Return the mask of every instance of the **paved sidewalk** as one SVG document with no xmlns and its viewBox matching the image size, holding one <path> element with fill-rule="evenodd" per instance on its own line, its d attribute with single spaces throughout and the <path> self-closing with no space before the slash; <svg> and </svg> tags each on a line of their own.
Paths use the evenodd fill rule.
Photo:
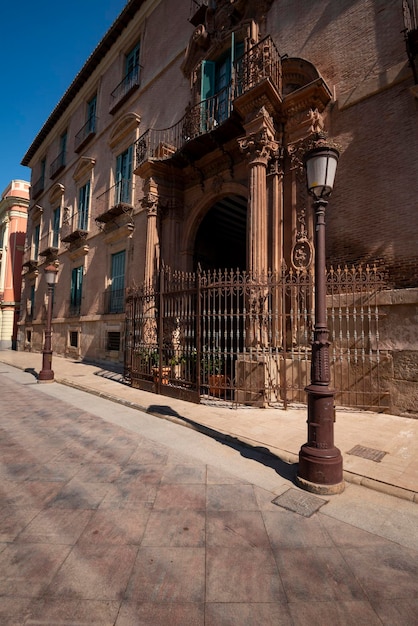
<svg viewBox="0 0 418 626">
<path fill-rule="evenodd" d="M 53 366 L 56 381 L 147 412 L 201 431 L 209 435 L 226 437 L 271 453 L 287 463 L 297 463 L 300 446 L 305 443 L 307 434 L 306 417 L 306 407 L 294 407 L 287 410 L 277 409 L 237 408 L 209 406 L 204 404 L 197 405 L 179 400 L 134 389 L 124 383 L 121 376 L 96 366 L 53 355 Z M 343 455 L 345 480 L 418 503 L 418 420 L 385 414 L 347 409 L 338 409 L 335 427 L 335 443 Z M 4 350 L 0 354 L 0 361 L 21 369 L 38 373 L 42 365 L 42 354 Z M 350 453 L 356 447 L 360 447 L 360 453 L 366 453 L 374 450 L 386 453 L 379 462 Z"/>
<path fill-rule="evenodd" d="M 31 374 L 0 362 L 0 622 L 1 626 L 270 626 L 358 626 L 415 626 L 418 622 L 418 510 L 415 504 L 351 484 L 339 497 L 321 498 L 293 487 L 282 461 L 255 454 L 246 447 L 227 444 L 129 407 L 59 384 L 39 385 Z"/>
</svg>

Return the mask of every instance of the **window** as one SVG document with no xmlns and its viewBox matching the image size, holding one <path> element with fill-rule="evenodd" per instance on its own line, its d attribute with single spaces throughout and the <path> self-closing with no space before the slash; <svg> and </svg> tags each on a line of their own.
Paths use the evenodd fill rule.
<svg viewBox="0 0 418 626">
<path fill-rule="evenodd" d="M 30 287 L 30 294 L 29 309 L 28 313 L 30 318 L 33 319 L 35 310 L 35 286 L 33 283 Z"/>
<path fill-rule="evenodd" d="M 120 332 L 114 331 L 108 331 L 107 334 L 107 338 L 106 347 L 107 351 L 119 351 L 120 347 Z"/>
<path fill-rule="evenodd" d="M 83 266 L 78 266 L 80 267 L 73 268 L 71 278 L 71 284 L 70 307 L 70 313 L 73 315 L 79 315 L 81 308 L 82 291 L 83 273 Z"/>
<path fill-rule="evenodd" d="M 40 232 L 40 225 L 39 223 L 35 226 L 33 234 L 33 258 L 34 260 L 38 260 L 39 252 Z"/>
<path fill-rule="evenodd" d="M 78 230 L 88 231 L 89 206 L 90 186 L 90 180 L 84 186 L 80 188 L 79 192 L 78 215 Z"/>
<path fill-rule="evenodd" d="M 97 98 L 96 93 L 87 104 L 87 131 L 93 133 L 95 132 L 96 120 Z"/>
<path fill-rule="evenodd" d="M 139 70 L 139 57 L 140 47 L 138 42 L 133 49 L 126 55 L 125 64 L 125 77 L 128 82 L 135 82 L 138 80 Z"/>
<path fill-rule="evenodd" d="M 46 172 L 46 158 L 44 158 L 41 160 L 40 167 L 41 171 L 40 176 L 40 180 L 42 181 L 42 185 L 44 184 Z"/>
<path fill-rule="evenodd" d="M 116 178 L 115 195 L 115 204 L 124 203 L 130 204 L 131 202 L 132 165 L 133 153 L 133 147 L 132 145 L 117 157 L 116 162 L 116 173 L 115 180 Z"/>
<path fill-rule="evenodd" d="M 66 131 L 61 135 L 60 140 L 60 145 L 59 156 L 61 163 L 62 166 L 65 166 L 66 155 L 67 137 L 67 131 Z"/>
<path fill-rule="evenodd" d="M 124 294 L 125 272 L 125 250 L 111 255 L 111 274 L 110 297 L 109 313 L 116 313 L 123 312 L 124 308 Z"/>
<path fill-rule="evenodd" d="M 234 34 L 233 35 L 231 48 L 216 61 L 206 60 L 202 62 L 201 93 L 201 102 L 206 101 L 202 109 L 202 122 L 203 130 L 210 130 L 219 123 L 221 123 L 229 117 L 231 102 L 231 80 L 234 61 L 242 55 L 244 51 L 244 46 L 243 42 L 235 43 Z"/>
<path fill-rule="evenodd" d="M 69 331 L 69 342 L 71 347 L 78 348 L 78 343 L 79 335 L 78 331 Z"/>
<path fill-rule="evenodd" d="M 60 208 L 59 206 L 54 210 L 53 214 L 52 235 L 52 247 L 57 248 L 59 248 L 59 243 L 60 221 Z"/>
<path fill-rule="evenodd" d="M 133 47 L 125 57 L 124 68 L 124 75 L 121 81 L 111 93 L 110 104 L 110 113 L 113 114 L 139 86 L 139 58 L 140 48 L 139 43 Z"/>
</svg>

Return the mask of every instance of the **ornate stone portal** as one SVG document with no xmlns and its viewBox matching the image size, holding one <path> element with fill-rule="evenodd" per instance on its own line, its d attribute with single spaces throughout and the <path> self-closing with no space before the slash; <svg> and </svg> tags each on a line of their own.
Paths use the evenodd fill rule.
<svg viewBox="0 0 418 626">
<path fill-rule="evenodd" d="M 145 179 L 143 205 L 147 211 L 147 246 L 145 278 L 151 284 L 162 261 L 175 268 L 191 271 L 197 226 L 218 198 L 229 196 L 232 183 L 247 187 L 246 270 L 256 277 L 257 287 L 252 292 L 246 306 L 252 311 L 255 322 L 246 329 L 245 343 L 262 365 L 260 379 L 277 378 L 278 364 L 266 361 L 261 352 L 273 343 L 279 348 L 287 329 L 274 329 L 273 338 L 267 335 L 260 322 L 268 313 L 268 298 L 262 279 L 269 271 L 280 272 L 286 266 L 298 271 L 307 270 L 313 262 L 312 221 L 305 212 L 307 202 L 301 157 L 308 147 L 309 139 L 324 129 L 324 112 L 332 97 L 330 90 L 312 63 L 303 59 L 281 57 L 272 40 L 265 34 L 265 16 L 272 2 L 212 2 L 196 13 L 196 27 L 190 41 L 182 68 L 191 85 L 190 101 L 183 119 L 164 133 L 171 137 L 170 150 L 161 151 L 156 138 L 152 159 L 147 160 L 141 152 L 141 166 L 137 172 Z M 201 102 L 205 63 L 214 66 L 232 47 L 231 64 L 238 41 L 244 53 L 231 69 L 230 83 L 224 96 L 214 94 Z M 237 376 L 245 376 L 246 363 L 237 359 Z M 272 295 L 274 308 L 282 308 L 282 295 Z"/>
</svg>

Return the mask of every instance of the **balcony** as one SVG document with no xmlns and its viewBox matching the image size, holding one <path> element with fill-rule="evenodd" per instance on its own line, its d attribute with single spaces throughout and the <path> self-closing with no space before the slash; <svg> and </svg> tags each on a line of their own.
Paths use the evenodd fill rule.
<svg viewBox="0 0 418 626">
<path fill-rule="evenodd" d="M 134 208 L 133 203 L 134 185 L 132 180 L 122 179 L 117 183 L 96 198 L 96 204 L 98 215 L 95 219 L 99 225 L 105 225 L 113 221 L 117 223 L 117 218 L 122 215 L 128 215 L 131 221 Z"/>
<path fill-rule="evenodd" d="M 80 213 L 76 212 L 69 216 L 64 218 L 61 229 L 61 242 L 69 244 L 72 244 L 84 242 L 88 234 L 88 215 L 84 212 Z"/>
<path fill-rule="evenodd" d="M 50 169 L 50 178 L 52 179 L 56 177 L 65 167 L 66 161 L 66 153 L 67 152 L 63 151 L 58 156 L 51 164 Z"/>
<path fill-rule="evenodd" d="M 59 233 L 51 231 L 41 237 L 39 245 L 39 255 L 46 258 L 50 257 L 54 257 L 58 254 L 59 248 Z"/>
<path fill-rule="evenodd" d="M 30 273 L 37 269 L 38 265 L 38 254 L 34 251 L 33 246 L 27 246 L 23 253 L 22 264 L 22 268 L 26 268 L 28 273 Z"/>
<path fill-rule="evenodd" d="M 270 109 L 279 109 L 281 102 L 282 69 L 280 56 L 271 37 L 266 37 L 235 62 L 233 76 L 230 84 L 214 96 L 195 105 L 188 110 L 181 120 L 171 127 L 160 130 L 150 128 L 135 142 L 135 159 L 134 172 L 139 175 L 141 167 L 145 162 L 170 160 L 174 164 L 184 168 L 191 160 L 197 160 L 213 149 L 216 143 L 223 143 L 243 133 L 242 121 L 256 100 L 259 107 L 264 105 Z"/>
<path fill-rule="evenodd" d="M 125 289 L 113 289 L 111 285 L 104 293 L 104 314 L 112 314 L 123 313 L 125 309 Z"/>
<path fill-rule="evenodd" d="M 41 194 L 45 187 L 45 183 L 44 176 L 42 176 L 32 185 L 31 190 L 31 195 L 33 200 L 35 199 Z"/>
<path fill-rule="evenodd" d="M 75 137 L 74 149 L 76 153 L 79 153 L 85 146 L 96 134 L 97 122 L 98 118 L 95 116 L 91 116 L 83 126 L 78 132 Z"/>
<path fill-rule="evenodd" d="M 140 66 L 137 65 L 127 74 L 112 92 L 110 100 L 109 113 L 113 115 L 135 90 L 139 88 L 140 84 L 139 73 L 140 75 Z"/>
</svg>

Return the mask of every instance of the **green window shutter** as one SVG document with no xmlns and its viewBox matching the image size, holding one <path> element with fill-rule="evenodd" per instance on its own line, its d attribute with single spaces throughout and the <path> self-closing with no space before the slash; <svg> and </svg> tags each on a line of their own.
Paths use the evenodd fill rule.
<svg viewBox="0 0 418 626">
<path fill-rule="evenodd" d="M 125 250 L 111 255 L 111 275 L 110 298 L 110 312 L 114 313 L 123 311 L 124 292 L 125 280 Z"/>
<path fill-rule="evenodd" d="M 202 62 L 201 79 L 201 101 L 206 100 L 211 97 L 215 94 L 215 76 L 216 64 L 212 61 L 205 60 Z"/>
<path fill-rule="evenodd" d="M 60 140 L 60 153 L 61 165 L 65 165 L 66 156 L 67 138 L 67 132 L 66 132 L 61 135 Z"/>
<path fill-rule="evenodd" d="M 76 267 L 78 268 L 73 268 L 71 278 L 71 291 L 70 302 L 73 309 L 75 309 L 79 312 L 81 304 L 82 293 L 83 271 L 83 266 Z"/>
<path fill-rule="evenodd" d="M 38 260 L 39 251 L 40 231 L 40 224 L 37 224 L 34 231 L 33 246 L 34 260 Z"/>
<path fill-rule="evenodd" d="M 35 286 L 33 283 L 30 288 L 30 310 L 29 314 L 31 318 L 34 316 L 35 308 Z"/>
<path fill-rule="evenodd" d="M 79 192 L 78 223 L 78 229 L 80 230 L 87 231 L 88 229 L 89 198 L 90 196 L 90 180 L 84 186 L 80 188 Z"/>
<path fill-rule="evenodd" d="M 60 247 L 59 246 L 59 241 L 60 219 L 60 207 L 58 207 L 54 210 L 53 217 L 53 237 L 52 246 L 56 248 Z"/>
<path fill-rule="evenodd" d="M 130 204 L 131 200 L 131 185 L 133 161 L 133 147 L 132 144 L 129 148 L 118 156 L 116 162 L 116 174 L 115 205 L 121 202 Z"/>
<path fill-rule="evenodd" d="M 139 63 L 139 53 L 140 49 L 139 43 L 126 55 L 125 70 L 125 76 L 127 77 L 138 67 Z"/>
<path fill-rule="evenodd" d="M 95 132 L 96 117 L 97 101 L 97 95 L 93 95 L 95 96 L 88 102 L 87 107 L 87 114 L 88 130 L 91 132 Z"/>
</svg>

